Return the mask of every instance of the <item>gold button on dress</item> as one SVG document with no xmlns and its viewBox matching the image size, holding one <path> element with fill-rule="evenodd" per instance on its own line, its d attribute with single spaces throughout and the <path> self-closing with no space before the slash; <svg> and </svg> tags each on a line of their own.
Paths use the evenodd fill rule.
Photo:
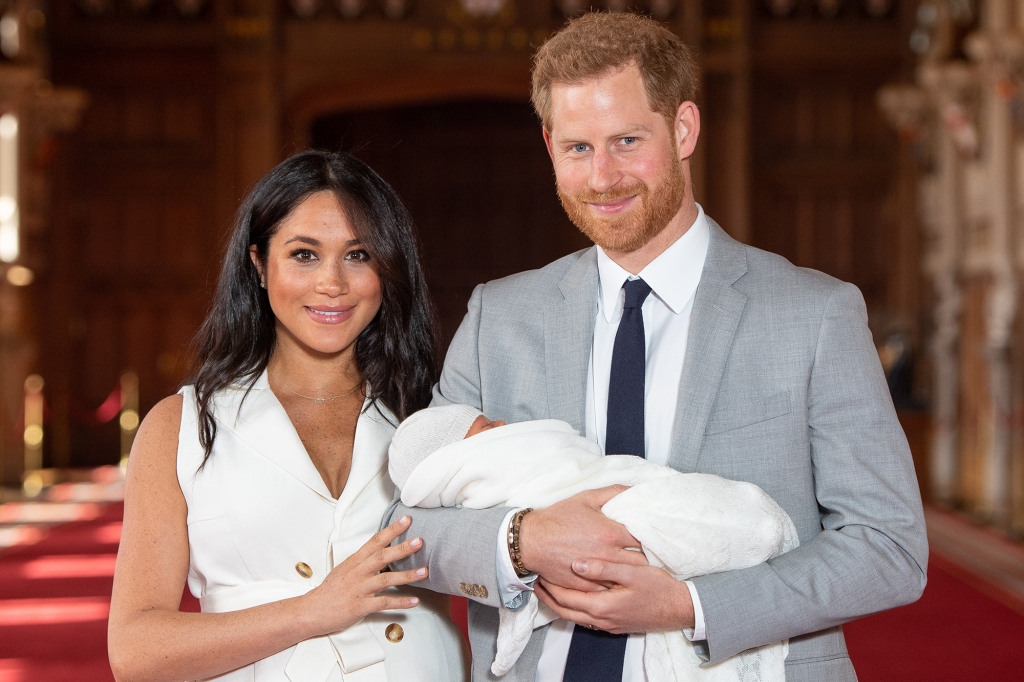
<svg viewBox="0 0 1024 682">
<path fill-rule="evenodd" d="M 385 630 L 385 635 L 388 640 L 393 643 L 398 643 L 404 638 L 404 630 L 398 623 L 391 623 Z"/>
<path fill-rule="evenodd" d="M 309 565 L 303 562 L 299 562 L 294 566 L 297 573 L 304 578 L 310 578 L 313 576 L 313 572 Z"/>
</svg>

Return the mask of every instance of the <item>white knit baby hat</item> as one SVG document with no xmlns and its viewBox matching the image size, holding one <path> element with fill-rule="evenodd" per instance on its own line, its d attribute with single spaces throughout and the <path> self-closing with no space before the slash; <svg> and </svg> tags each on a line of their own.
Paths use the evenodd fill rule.
<svg viewBox="0 0 1024 682">
<path fill-rule="evenodd" d="M 393 481 L 399 488 L 403 488 L 415 467 L 432 453 L 449 444 L 463 440 L 475 420 L 483 414 L 480 410 L 466 405 L 453 404 L 447 406 L 428 408 L 415 413 L 401 423 L 394 435 L 389 450 L 389 473 Z"/>
</svg>

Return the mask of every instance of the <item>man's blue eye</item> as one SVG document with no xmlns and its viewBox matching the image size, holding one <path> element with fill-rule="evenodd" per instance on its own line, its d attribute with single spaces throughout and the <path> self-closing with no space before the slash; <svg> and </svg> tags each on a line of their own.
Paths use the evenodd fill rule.
<svg viewBox="0 0 1024 682">
<path fill-rule="evenodd" d="M 583 144 L 578 144 L 573 147 L 574 151 L 579 152 L 581 153 L 586 151 L 587 149 L 587 145 Z"/>
<path fill-rule="evenodd" d="M 622 140 L 625 144 L 630 145 L 634 143 L 635 143 L 637 138 L 633 137 L 626 137 Z"/>
</svg>

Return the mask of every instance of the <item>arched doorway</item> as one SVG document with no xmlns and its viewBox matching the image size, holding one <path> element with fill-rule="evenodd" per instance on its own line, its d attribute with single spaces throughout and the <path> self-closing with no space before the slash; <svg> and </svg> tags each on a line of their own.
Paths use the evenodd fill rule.
<svg viewBox="0 0 1024 682">
<path fill-rule="evenodd" d="M 414 219 L 421 239 L 428 280 L 441 319 L 444 348 L 457 328 L 475 284 L 544 265 L 575 250 L 588 246 L 590 242 L 570 223 L 557 199 L 550 162 L 542 140 L 540 125 L 528 103 L 488 100 L 402 106 L 323 115 L 312 123 L 310 137 L 314 147 L 352 151 L 383 176 L 403 198 Z"/>
</svg>

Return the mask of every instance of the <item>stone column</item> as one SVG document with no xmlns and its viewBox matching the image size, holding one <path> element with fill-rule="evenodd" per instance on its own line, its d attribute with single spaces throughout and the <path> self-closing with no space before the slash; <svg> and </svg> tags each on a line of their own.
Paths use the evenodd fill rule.
<svg viewBox="0 0 1024 682">
<path fill-rule="evenodd" d="M 934 122 L 932 129 L 934 166 L 931 172 L 922 176 L 920 188 L 921 216 L 927 244 L 923 257 L 923 266 L 933 281 L 936 296 L 933 314 L 934 328 L 930 348 L 933 365 L 933 427 L 931 469 L 933 495 L 940 503 L 953 504 L 957 494 L 961 442 L 960 423 L 960 317 L 963 301 L 959 275 L 963 245 L 963 155 L 971 153 L 972 129 L 966 115 L 965 102 L 969 101 L 972 90 L 972 73 L 965 65 L 956 63 L 923 64 L 918 77 L 928 96 L 928 106 Z"/>
<path fill-rule="evenodd" d="M 1018 305 L 1018 251 L 1021 236 L 1017 228 L 1015 185 L 1017 136 L 1012 118 L 1011 105 L 1016 95 L 1013 77 L 1024 60 L 1024 44 L 1011 31 L 1011 7 L 1009 3 L 992 1 L 984 7 L 982 30 L 967 37 L 964 46 L 967 53 L 978 66 L 982 120 L 984 135 L 976 180 L 977 190 L 970 194 L 976 204 L 972 209 L 986 235 L 986 267 L 992 277 L 987 306 L 987 348 L 993 410 L 989 446 L 979 464 L 974 499 L 969 500 L 970 509 L 979 517 L 1004 527 L 1009 525 L 1011 516 L 1011 447 L 1013 420 L 1011 341 Z"/>
</svg>

